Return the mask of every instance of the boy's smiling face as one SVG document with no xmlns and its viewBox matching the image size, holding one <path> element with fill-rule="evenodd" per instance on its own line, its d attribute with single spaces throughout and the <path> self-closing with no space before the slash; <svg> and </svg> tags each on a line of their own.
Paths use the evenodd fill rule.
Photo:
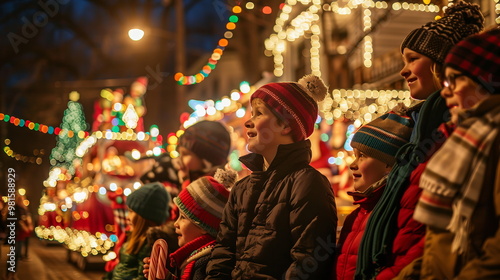
<svg viewBox="0 0 500 280">
<path fill-rule="evenodd" d="M 458 123 L 459 115 L 460 111 L 471 108 L 490 95 L 487 91 L 461 72 L 449 67 L 445 69 L 445 80 L 443 89 L 441 91 L 441 95 L 446 101 L 447 107 L 449 108 L 451 116 L 451 121 L 454 123 Z"/>
<path fill-rule="evenodd" d="M 289 126 L 286 125 L 279 121 L 275 114 L 272 112 L 260 98 L 254 98 L 251 103 L 252 117 L 244 123 L 247 130 L 247 134 L 248 140 L 247 149 L 251 152 L 263 155 L 267 160 L 271 156 L 270 158 L 273 158 L 277 150 L 278 145 L 283 144 L 292 143 L 291 136 L 288 135 L 290 130 Z"/>
<path fill-rule="evenodd" d="M 181 212 L 180 213 L 179 217 L 174 224 L 176 234 L 178 235 L 178 242 L 179 248 L 199 237 L 207 233 L 207 232 L 198 226 L 190 220 Z"/>
<path fill-rule="evenodd" d="M 378 181 L 388 174 L 392 167 L 389 166 L 385 163 L 375 158 L 370 157 L 358 150 L 359 149 L 354 148 L 354 152 L 356 159 L 351 163 L 350 168 L 353 175 L 354 183 L 354 188 L 356 191 L 363 192 L 370 186 Z"/>
<path fill-rule="evenodd" d="M 428 57 L 405 47 L 403 57 L 404 66 L 400 73 L 407 82 L 410 91 L 411 97 L 420 100 L 424 100 L 434 92 L 440 88 L 436 84 L 434 74 L 432 73 L 433 61 Z"/>
</svg>

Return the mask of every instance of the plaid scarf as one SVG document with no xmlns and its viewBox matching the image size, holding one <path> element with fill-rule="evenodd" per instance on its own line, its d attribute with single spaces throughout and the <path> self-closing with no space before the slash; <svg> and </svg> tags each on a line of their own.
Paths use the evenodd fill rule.
<svg viewBox="0 0 500 280">
<path fill-rule="evenodd" d="M 452 252 L 462 253 L 467 250 L 468 235 L 471 217 L 479 198 L 482 189 L 488 157 L 494 141 L 500 131 L 500 108 L 498 107 L 483 115 L 469 118 L 459 126 L 441 148 L 436 153 L 429 162 L 420 180 L 420 187 L 424 189 L 414 214 L 414 219 L 428 225 L 443 229 L 447 229 L 455 234 L 452 246 Z"/>
</svg>

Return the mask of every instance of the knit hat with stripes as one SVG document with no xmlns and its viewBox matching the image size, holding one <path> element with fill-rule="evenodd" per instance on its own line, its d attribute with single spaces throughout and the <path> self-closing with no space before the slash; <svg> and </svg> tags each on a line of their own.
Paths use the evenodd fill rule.
<svg viewBox="0 0 500 280">
<path fill-rule="evenodd" d="M 429 22 L 424 25 L 420 28 L 414 30 L 402 41 L 401 50 L 403 54 L 404 48 L 408 48 L 414 51 L 424 55 L 441 64 L 443 63 L 447 54 L 452 47 L 461 40 L 466 37 L 479 32 L 483 29 L 484 18 L 478 5 L 464 2 L 458 2 L 448 7 L 445 11 L 443 17 L 435 21 Z"/>
<path fill-rule="evenodd" d="M 445 67 L 450 67 L 458 70 L 485 88 L 489 92 L 493 94 L 500 94 L 500 29 L 498 27 L 482 33 L 471 36 L 460 42 L 452 49 L 446 58 L 445 63 Z"/>
<path fill-rule="evenodd" d="M 351 146 L 357 149 L 368 156 L 375 158 L 391 166 L 395 163 L 395 156 L 400 147 L 409 142 L 414 124 L 411 118 L 398 114 L 393 111 L 383 115 L 369 123 L 359 128 L 351 140 Z"/>
<path fill-rule="evenodd" d="M 305 139 L 311 135 L 314 129 L 314 125 L 318 115 L 318 106 L 317 102 L 321 101 L 326 97 L 327 89 L 321 78 L 313 75 L 306 75 L 297 82 L 290 82 L 270 83 L 261 87 L 254 92 L 251 97 L 251 101 L 256 98 L 260 98 L 279 118 L 291 127 L 293 140 L 297 142 Z"/>
<path fill-rule="evenodd" d="M 178 196 L 174 198 L 174 202 L 178 207 L 180 212 L 191 221 L 215 238 L 217 234 L 222 217 L 222 213 L 225 205 L 229 197 L 229 189 L 235 184 L 237 177 L 237 173 L 232 170 L 228 170 L 218 169 L 213 177 L 209 176 L 201 177 L 194 181 L 181 191 Z"/>
</svg>

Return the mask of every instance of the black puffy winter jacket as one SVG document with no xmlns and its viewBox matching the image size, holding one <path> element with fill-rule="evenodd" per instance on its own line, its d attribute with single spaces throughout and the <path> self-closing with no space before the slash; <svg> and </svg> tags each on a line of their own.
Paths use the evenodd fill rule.
<svg viewBox="0 0 500 280">
<path fill-rule="evenodd" d="M 309 139 L 295 143 L 279 146 L 277 154 L 267 171 L 262 171 L 263 159 L 260 155 L 250 154 L 239 158 L 253 173 L 238 182 L 231 192 L 229 200 L 225 207 L 216 246 L 212 253 L 212 257 L 207 267 L 208 279 L 326 279 L 330 270 L 334 254 L 337 223 L 337 215 L 333 193 L 329 182 L 323 175 L 309 165 L 311 154 Z"/>
</svg>

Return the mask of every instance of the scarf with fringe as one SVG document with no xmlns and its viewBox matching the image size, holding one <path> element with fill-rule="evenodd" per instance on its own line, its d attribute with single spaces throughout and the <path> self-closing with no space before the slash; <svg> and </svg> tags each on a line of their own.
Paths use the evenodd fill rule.
<svg viewBox="0 0 500 280">
<path fill-rule="evenodd" d="M 483 185 L 485 170 L 492 144 L 500 131 L 500 108 L 497 107 L 488 113 L 467 119 L 459 126 L 436 154 L 430 160 L 420 180 L 420 186 L 423 190 L 414 214 L 414 219 L 430 226 L 449 230 L 455 235 L 452 244 L 452 252 L 464 253 L 467 249 L 469 227 L 473 212 L 477 204 Z"/>
</svg>

